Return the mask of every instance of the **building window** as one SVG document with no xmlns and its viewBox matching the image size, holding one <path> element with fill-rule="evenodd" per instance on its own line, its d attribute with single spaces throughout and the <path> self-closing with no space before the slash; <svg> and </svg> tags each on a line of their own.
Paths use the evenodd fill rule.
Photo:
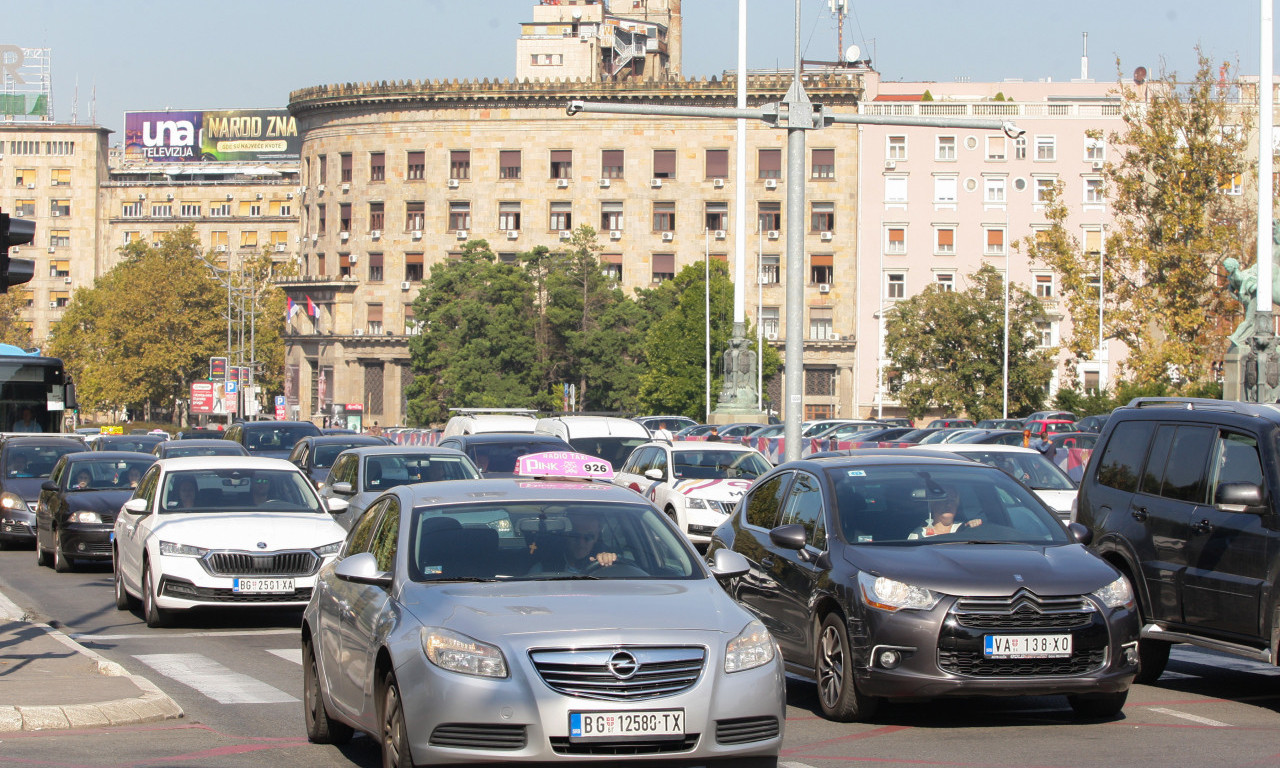
<svg viewBox="0 0 1280 768">
<path fill-rule="evenodd" d="M 222 203 L 211 205 L 209 212 L 210 217 L 231 217 L 231 202 L 222 202 Z"/>
<path fill-rule="evenodd" d="M 763 306 L 761 310 L 760 320 L 761 332 L 766 339 L 776 340 L 779 335 L 779 307 L 775 306 Z"/>
<path fill-rule="evenodd" d="M 833 232 L 835 220 L 834 215 L 834 202 L 813 202 L 811 205 L 811 232 Z"/>
<path fill-rule="evenodd" d="M 36 214 L 36 204 L 34 199 L 20 199 L 15 201 L 15 212 L 18 216 L 29 217 L 34 217 Z M 143 203 L 139 202 L 124 205 L 122 215 L 126 217 L 139 217 L 143 216 Z"/>
<path fill-rule="evenodd" d="M 713 232 L 720 231 L 724 231 L 728 229 L 728 202 L 709 202 L 705 204 L 705 224 L 707 229 Z"/>
<path fill-rule="evenodd" d="M 601 155 L 601 178 L 620 179 L 624 177 L 624 150 L 602 150 Z"/>
<path fill-rule="evenodd" d="M 550 154 L 550 179 L 570 179 L 572 175 L 572 150 L 553 150 Z"/>
<path fill-rule="evenodd" d="M 369 282 L 382 282 L 384 278 L 384 255 L 381 253 L 370 253 L 367 255 L 368 277 Z"/>
<path fill-rule="evenodd" d="M 994 162 L 1001 162 L 1007 160 L 1007 138 L 1003 136 L 988 136 L 986 143 L 986 160 Z"/>
<path fill-rule="evenodd" d="M 809 330 L 808 339 L 813 340 L 829 340 L 832 334 L 832 327 L 833 307 L 811 307 L 809 311 Z"/>
<path fill-rule="evenodd" d="M 369 229 L 373 231 L 377 231 L 381 232 L 384 228 L 385 218 L 384 207 L 384 203 L 380 202 L 369 203 Z"/>
<path fill-rule="evenodd" d="M 781 230 L 782 215 L 780 202 L 760 202 L 758 205 L 758 223 L 759 231 L 764 232 L 775 232 Z"/>
<path fill-rule="evenodd" d="M 318 157 L 319 163 L 318 169 L 319 173 L 318 184 L 323 184 L 327 182 L 327 155 L 321 155 Z"/>
<path fill-rule="evenodd" d="M 728 178 L 729 161 L 728 158 L 728 150 L 724 149 L 707 149 L 705 158 L 707 179 L 724 179 Z"/>
<path fill-rule="evenodd" d="M 1105 141 L 1101 139 L 1086 137 L 1085 142 L 1085 161 L 1100 162 L 1105 161 Z"/>
<path fill-rule="evenodd" d="M 1004 229 L 1000 228 L 988 228 L 986 231 L 986 240 L 985 255 L 1004 255 L 1005 251 Z"/>
<path fill-rule="evenodd" d="M 1020 136 L 1014 140 L 1014 160 L 1025 160 L 1027 157 L 1027 140 L 1025 136 Z"/>
<path fill-rule="evenodd" d="M 1036 321 L 1036 329 L 1038 337 L 1038 346 L 1041 348 L 1049 348 L 1053 346 L 1053 330 L 1052 323 L 1047 321 Z"/>
<path fill-rule="evenodd" d="M 348 183 L 352 181 L 353 173 L 353 161 L 351 153 L 342 153 L 340 156 L 340 181 L 343 183 Z"/>
<path fill-rule="evenodd" d="M 51 230 L 49 242 L 50 247 L 66 247 L 70 246 L 70 234 L 69 230 Z"/>
<path fill-rule="evenodd" d="M 905 236 L 905 227 L 888 227 L 886 230 L 885 253 L 889 255 L 903 255 L 906 253 Z"/>
<path fill-rule="evenodd" d="M 363 365 L 364 379 L 364 403 L 366 410 L 369 414 L 382 414 L 384 410 L 384 363 L 374 363 Z M 370 315 L 369 332 L 373 334 L 382 334 L 382 305 L 370 305 L 369 309 Z M 375 331 L 372 312 L 375 306 L 377 307 L 377 329 Z"/>
<path fill-rule="evenodd" d="M 775 285 L 780 283 L 780 256 L 775 254 L 773 255 L 763 255 L 761 259 L 759 279 L 762 284 Z"/>
<path fill-rule="evenodd" d="M 1055 190 L 1055 186 L 1057 181 L 1055 177 L 1035 177 L 1034 202 L 1038 204 L 1045 204 L 1049 203 Z"/>
<path fill-rule="evenodd" d="M 269 208 L 269 215 L 277 217 L 287 217 L 291 216 L 291 204 L 287 201 L 270 201 Z"/>
<path fill-rule="evenodd" d="M 1223 183 L 1220 188 L 1224 194 L 1236 196 L 1243 194 L 1243 174 L 1239 172 L 1235 172 L 1226 176 Z"/>
<path fill-rule="evenodd" d="M 814 396 L 835 396 L 836 369 L 832 366 L 805 366 L 804 371 L 804 381 L 805 395 Z"/>
<path fill-rule="evenodd" d="M 451 232 L 470 230 L 470 205 L 469 201 L 449 201 L 448 223 L 447 230 Z"/>
<path fill-rule="evenodd" d="M 948 292 L 953 292 L 955 288 L 954 273 L 935 273 L 935 283 L 941 291 Z"/>
<path fill-rule="evenodd" d="M 406 205 L 406 214 L 405 218 L 406 224 L 405 232 L 421 232 L 424 228 L 425 203 L 421 202 L 408 202 Z"/>
<path fill-rule="evenodd" d="M 351 276 L 351 258 L 349 253 L 340 253 L 338 256 L 339 277 L 346 278 Z"/>
<path fill-rule="evenodd" d="M 370 182 L 380 182 L 385 181 L 385 152 L 370 152 Z"/>
<path fill-rule="evenodd" d="M 470 176 L 470 150 L 450 150 L 450 174 L 449 178 L 455 180 L 469 180 Z"/>
<path fill-rule="evenodd" d="M 572 224 L 571 203 L 567 201 L 553 201 L 550 204 L 549 230 L 553 231 L 567 231 L 572 229 Z"/>
<path fill-rule="evenodd" d="M 675 150 L 653 150 L 653 178 L 658 179 L 675 179 L 675 174 L 676 154 Z"/>
<path fill-rule="evenodd" d="M 886 298 L 891 300 L 905 298 L 905 273 L 898 273 L 887 273 L 885 277 L 886 281 L 885 285 L 886 289 Z"/>
<path fill-rule="evenodd" d="M 133 202 L 131 203 L 125 203 L 122 207 L 122 217 L 127 218 L 135 218 L 143 216 L 143 202 Z M 34 216 L 34 201 L 18 201 L 17 207 L 17 211 L 20 215 L 27 216 Z M 31 210 L 24 210 L 29 206 Z"/>
<path fill-rule="evenodd" d="M 1056 160 L 1056 137 L 1051 135 L 1046 136 L 1037 136 L 1034 138 L 1035 146 L 1035 161 L 1040 162 L 1051 162 Z"/>
<path fill-rule="evenodd" d="M 623 277 L 622 262 L 622 254 L 606 254 L 600 255 L 600 262 L 603 275 L 612 282 L 616 283 L 620 283 Z"/>
<path fill-rule="evenodd" d="M 1034 274 L 1035 292 L 1035 297 L 1042 299 L 1054 299 L 1054 283 L 1052 274 Z"/>
<path fill-rule="evenodd" d="M 779 179 L 781 176 L 781 149 L 760 149 L 758 152 L 758 178 L 763 179 Z"/>
<path fill-rule="evenodd" d="M 151 209 L 151 218 L 167 218 L 172 216 L 172 205 L 168 203 L 161 203 L 159 204 L 152 204 Z M 57 201 L 53 201 L 51 214 L 55 216 L 64 215 L 69 215 L 69 207 L 66 213 L 60 212 L 57 207 Z"/>
<path fill-rule="evenodd" d="M 258 246 L 258 232 L 254 230 L 242 230 L 240 233 L 240 249 L 256 249 Z"/>
<path fill-rule="evenodd" d="M 674 202 L 664 201 L 655 201 L 653 204 L 653 232 L 674 232 L 676 211 Z"/>
<path fill-rule="evenodd" d="M 936 238 L 935 253 L 941 255 L 955 255 L 955 229 L 951 227 L 940 227 L 935 230 L 936 234 Z"/>
<path fill-rule="evenodd" d="M 988 177 L 984 179 L 984 199 L 985 203 L 1002 204 L 1006 202 L 1006 179 L 1003 177 Z"/>
<path fill-rule="evenodd" d="M 936 146 L 935 159 L 939 161 L 955 161 L 957 158 L 957 141 L 955 136 L 938 136 L 936 139 Z"/>
<path fill-rule="evenodd" d="M 622 231 L 624 228 L 624 204 L 619 201 L 607 201 L 601 203 L 601 229 L 606 232 L 613 231 Z"/>
<path fill-rule="evenodd" d="M 238 214 L 243 217 L 256 217 L 261 215 L 261 204 L 255 201 L 243 201 L 239 203 Z"/>
<path fill-rule="evenodd" d="M 326 232 L 327 212 L 325 204 L 317 204 L 317 234 L 323 234 Z"/>
<path fill-rule="evenodd" d="M 810 257 L 810 269 L 809 280 L 810 284 L 824 284 L 829 285 L 834 282 L 833 275 L 833 254 L 812 254 Z"/>
<path fill-rule="evenodd" d="M 50 276 L 56 278 L 64 278 L 70 276 L 70 261 L 67 259 L 54 259 L 50 261 Z"/>
<path fill-rule="evenodd" d="M 955 204 L 957 200 L 958 186 L 958 177 L 952 176 L 934 177 L 934 202 L 937 204 Z"/>
<path fill-rule="evenodd" d="M 425 151 L 408 151 L 407 157 L 406 180 L 423 180 L 425 176 Z"/>
<path fill-rule="evenodd" d="M 72 178 L 71 173 L 71 169 L 67 168 L 55 168 L 50 170 L 50 184 L 53 186 L 70 186 Z"/>
<path fill-rule="evenodd" d="M 811 155 L 811 178 L 816 179 L 831 179 L 835 178 L 835 149 L 813 149 Z"/>
<path fill-rule="evenodd" d="M 656 254 L 652 255 L 652 282 L 658 283 L 675 278 L 675 254 L 671 253 Z"/>
<path fill-rule="evenodd" d="M 382 312 L 383 308 L 381 304 L 370 304 L 366 306 L 367 326 L 367 332 L 372 335 L 383 335 L 383 321 Z M 376 368 L 379 373 L 377 378 L 381 380 L 381 365 L 365 366 L 366 378 L 366 405 L 370 405 L 370 412 L 377 412 L 381 410 L 380 406 L 375 410 L 367 400 L 373 394 L 367 385 L 370 371 Z M 381 388 L 379 385 L 377 395 L 380 401 Z"/>
<path fill-rule="evenodd" d="M 886 159 L 893 161 L 904 161 L 908 159 L 907 148 L 907 137 L 904 135 L 891 135 L 887 137 L 887 142 Z"/>
<path fill-rule="evenodd" d="M 405 254 L 405 267 L 404 280 L 411 282 L 421 282 L 424 275 L 424 254 L 420 252 Z"/>
<path fill-rule="evenodd" d="M 499 202 L 499 212 L 498 229 L 506 231 L 517 231 L 521 229 L 521 203 L 517 201 L 515 202 Z"/>
<path fill-rule="evenodd" d="M 1099 178 L 1086 178 L 1084 185 L 1084 200 L 1085 204 L 1097 204 L 1099 205 L 1104 203 L 1104 188 L 1103 179 Z"/>
<path fill-rule="evenodd" d="M 179 215 L 183 217 L 199 217 L 201 214 L 201 210 L 202 206 L 198 203 L 189 203 L 185 202 L 180 204 Z"/>
<path fill-rule="evenodd" d="M 890 203 L 903 203 L 907 202 L 907 177 L 903 176 L 885 176 L 885 202 Z"/>
<path fill-rule="evenodd" d="M 352 205 L 349 203 L 343 203 L 338 207 L 340 208 L 339 219 L 339 232 L 350 232 L 352 220 Z"/>
</svg>

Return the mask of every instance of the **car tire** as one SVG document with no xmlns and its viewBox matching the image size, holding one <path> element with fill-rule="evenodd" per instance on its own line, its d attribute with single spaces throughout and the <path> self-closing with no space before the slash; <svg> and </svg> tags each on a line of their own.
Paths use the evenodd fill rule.
<svg viewBox="0 0 1280 768">
<path fill-rule="evenodd" d="M 142 586 L 142 598 L 144 619 L 148 627 L 157 628 L 164 627 L 168 622 L 168 614 L 156 604 L 156 588 L 150 564 L 146 563 L 144 567 Z"/>
<path fill-rule="evenodd" d="M 136 599 L 129 595 L 125 587 L 123 573 L 120 569 L 117 562 L 113 556 L 113 576 L 115 599 L 115 605 L 118 610 L 128 610 L 134 608 L 137 603 Z"/>
<path fill-rule="evenodd" d="M 1068 696 L 1068 702 L 1078 717 L 1089 719 L 1112 719 L 1120 714 L 1127 699 L 1127 690 L 1116 693 L 1080 695 Z"/>
<path fill-rule="evenodd" d="M 313 644 L 309 641 L 303 643 L 304 685 L 304 715 L 307 737 L 312 743 L 341 745 L 350 741 L 355 731 L 351 726 L 331 718 L 328 713 L 320 687 L 320 679 Z"/>
<path fill-rule="evenodd" d="M 407 730 L 399 688 L 393 673 L 389 672 L 385 679 L 381 713 L 381 751 L 383 768 L 412 768 L 413 764 L 408 741 Z"/>
<path fill-rule="evenodd" d="M 1141 684 L 1150 684 L 1156 682 L 1162 674 L 1168 661 L 1172 644 L 1165 641 L 1145 639 L 1140 639 L 1138 644 L 1139 664 L 1139 669 L 1133 682 Z"/>
<path fill-rule="evenodd" d="M 61 530 L 54 531 L 54 544 L 52 556 L 54 570 L 59 573 L 67 573 L 73 571 L 73 564 L 71 559 L 63 551 Z"/>
<path fill-rule="evenodd" d="M 855 684 L 847 628 L 841 615 L 833 612 L 827 615 L 820 626 L 815 663 L 819 703 L 826 717 L 837 722 L 854 722 L 868 719 L 874 716 L 879 704 L 878 699 L 864 695 L 858 691 Z"/>
<path fill-rule="evenodd" d="M 37 567 L 45 567 L 50 565 L 50 559 L 48 554 L 41 548 L 38 535 L 35 544 L 35 549 L 36 563 Z"/>
</svg>

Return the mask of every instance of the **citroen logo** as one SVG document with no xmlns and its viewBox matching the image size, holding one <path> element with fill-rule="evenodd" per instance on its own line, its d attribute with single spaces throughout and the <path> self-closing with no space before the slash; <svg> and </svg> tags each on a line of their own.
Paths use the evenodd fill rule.
<svg viewBox="0 0 1280 768">
<path fill-rule="evenodd" d="M 1022 575 L 1020 574 L 1014 573 L 1016 574 L 1013 574 L 1014 579 L 1019 583 L 1023 583 L 1024 579 Z"/>
<path fill-rule="evenodd" d="M 610 658 L 607 663 L 607 667 L 614 676 L 620 680 L 626 680 L 631 678 L 640 670 L 640 664 L 633 655 L 625 651 L 617 651 Z"/>
<path fill-rule="evenodd" d="M 260 549 L 266 549 L 268 545 L 267 544 L 266 542 L 259 542 L 255 545 Z"/>
</svg>

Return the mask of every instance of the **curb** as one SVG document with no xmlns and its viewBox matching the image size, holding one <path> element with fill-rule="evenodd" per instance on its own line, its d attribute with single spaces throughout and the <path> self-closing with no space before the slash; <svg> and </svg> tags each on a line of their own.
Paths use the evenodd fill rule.
<svg viewBox="0 0 1280 768">
<path fill-rule="evenodd" d="M 129 673 L 124 667 L 79 644 L 63 633 L 46 624 L 30 621 L 22 610 L 4 595 L 0 593 L 0 618 L 16 621 L 24 621 L 44 631 L 47 635 L 73 650 L 90 658 L 100 674 L 127 678 L 143 692 L 137 697 L 85 704 L 58 706 L 0 706 L 0 733 L 112 726 L 138 724 L 181 718 L 185 715 L 179 705 L 146 678 Z"/>
</svg>

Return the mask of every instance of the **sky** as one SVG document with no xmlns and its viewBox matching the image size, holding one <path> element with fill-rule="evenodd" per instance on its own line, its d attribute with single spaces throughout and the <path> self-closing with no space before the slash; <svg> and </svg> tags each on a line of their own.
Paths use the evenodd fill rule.
<svg viewBox="0 0 1280 768">
<path fill-rule="evenodd" d="M 115 131 L 111 144 L 120 143 L 124 111 L 184 109 L 285 108 L 291 90 L 317 85 L 388 80 L 514 78 L 519 23 L 531 20 L 535 0 L 230 0 L 188 3 L 155 2 L 108 3 L 101 0 L 11 0 L 6 3 L 0 44 L 50 48 L 54 112 L 58 122 L 97 123 Z M 857 44 L 884 80 L 955 82 L 1067 80 L 1079 77 L 1086 32 L 1090 78 L 1108 83 L 1142 65 L 1154 76 L 1166 69 L 1189 78 L 1195 73 L 1197 45 L 1215 64 L 1226 61 L 1248 76 L 1258 74 L 1260 1 L 1230 0 L 1211 4 L 1178 0 L 1045 2 L 1014 3 L 985 0 L 847 0 L 843 47 Z M 683 0 L 685 77 L 712 77 L 737 67 L 737 0 Z M 796 36 L 795 0 L 747 0 L 747 69 L 791 69 Z M 835 61 L 840 48 L 837 22 L 828 0 L 800 0 L 799 36 L 804 59 Z"/>
</svg>

